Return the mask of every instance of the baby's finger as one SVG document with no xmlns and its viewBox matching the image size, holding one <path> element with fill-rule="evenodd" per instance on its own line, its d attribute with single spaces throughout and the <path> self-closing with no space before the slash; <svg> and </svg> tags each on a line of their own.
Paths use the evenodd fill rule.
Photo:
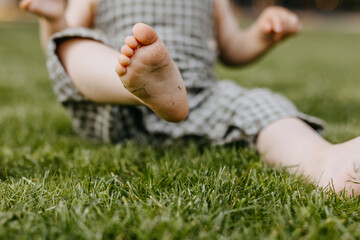
<svg viewBox="0 0 360 240">
<path fill-rule="evenodd" d="M 24 10 L 27 10 L 29 7 L 32 1 L 30 0 L 21 0 L 21 2 L 19 4 L 20 8 Z"/>
<path fill-rule="evenodd" d="M 292 15 L 290 21 L 292 28 L 294 31 L 294 33 L 296 33 L 300 31 L 302 26 L 300 21 L 298 17 L 296 15 Z"/>
<path fill-rule="evenodd" d="M 285 36 L 290 35 L 288 34 L 293 34 L 295 31 L 295 27 L 293 23 L 292 24 L 292 20 L 291 15 L 284 13 L 282 17 L 283 34 Z"/>
<path fill-rule="evenodd" d="M 270 22 L 266 21 L 262 23 L 261 27 L 262 31 L 266 34 L 270 34 L 272 31 L 272 26 Z"/>
<path fill-rule="evenodd" d="M 284 33 L 287 35 L 293 34 L 297 33 L 300 29 L 299 28 L 299 21 L 296 15 L 291 14 L 287 14 L 283 16 L 282 20 L 284 29 Z"/>
<path fill-rule="evenodd" d="M 270 18 L 269 17 L 269 22 L 271 26 L 272 31 L 275 33 L 281 33 L 283 30 L 282 21 L 281 23 L 281 18 L 278 16 L 274 16 Z"/>
</svg>

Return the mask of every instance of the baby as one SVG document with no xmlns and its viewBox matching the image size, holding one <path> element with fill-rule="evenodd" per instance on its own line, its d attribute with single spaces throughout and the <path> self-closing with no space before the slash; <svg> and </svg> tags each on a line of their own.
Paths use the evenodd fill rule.
<svg viewBox="0 0 360 240">
<path fill-rule="evenodd" d="M 301 26 L 295 14 L 281 7 L 271 7 L 264 10 L 253 25 L 247 30 L 239 29 L 228 0 L 120 0 L 116 1 L 106 0 L 50 0 L 22 0 L 21 7 L 41 17 L 42 40 L 48 55 L 47 65 L 58 99 L 68 111 L 72 119 L 74 128 L 82 136 L 93 140 L 118 142 L 130 139 L 151 141 L 161 139 L 169 142 L 190 137 L 208 141 L 213 144 L 222 144 L 239 141 L 255 145 L 268 163 L 284 166 L 297 166 L 289 169 L 303 174 L 323 188 L 332 185 L 337 192 L 345 189 L 356 195 L 360 193 L 358 166 L 360 162 L 360 138 L 342 144 L 334 145 L 326 141 L 315 131 L 322 128 L 322 120 L 300 113 L 288 99 L 265 89 L 245 89 L 229 81 L 217 81 L 214 70 L 218 55 L 224 63 L 237 66 L 249 63 L 257 59 L 279 42 L 298 32 Z"/>
</svg>

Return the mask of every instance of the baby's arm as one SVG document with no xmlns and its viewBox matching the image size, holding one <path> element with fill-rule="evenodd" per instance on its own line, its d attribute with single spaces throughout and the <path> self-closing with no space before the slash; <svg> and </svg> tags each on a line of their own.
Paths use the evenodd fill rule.
<svg viewBox="0 0 360 240">
<path fill-rule="evenodd" d="M 232 65 L 241 65 L 249 63 L 255 60 L 261 56 L 277 43 L 286 38 L 297 33 L 301 27 L 298 17 L 293 13 L 286 9 L 281 7 L 269 7 L 262 12 L 255 23 L 248 30 L 243 30 L 239 29 L 237 21 L 232 11 L 228 0 L 215 0 L 215 13 L 217 29 L 217 38 L 220 51 L 220 58 L 226 63 Z"/>
</svg>

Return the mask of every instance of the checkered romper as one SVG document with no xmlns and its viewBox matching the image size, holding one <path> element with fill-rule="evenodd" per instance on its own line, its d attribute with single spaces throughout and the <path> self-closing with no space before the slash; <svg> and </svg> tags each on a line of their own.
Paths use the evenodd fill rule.
<svg viewBox="0 0 360 240">
<path fill-rule="evenodd" d="M 82 136 L 91 140 L 103 142 L 120 142 L 128 140 L 143 140 L 150 141 L 158 139 L 165 140 L 169 142 L 180 139 L 196 138 L 215 144 L 222 144 L 239 141 L 251 144 L 255 143 L 259 131 L 274 121 L 288 117 L 298 117 L 304 120 L 316 129 L 321 129 L 322 121 L 299 112 L 293 104 L 282 95 L 276 94 L 267 89 L 245 89 L 230 81 L 217 81 L 213 70 L 217 60 L 217 51 L 215 38 L 214 13 L 213 0 L 99 0 L 94 29 L 68 29 L 54 35 L 48 49 L 48 59 L 47 64 L 56 95 L 71 117 L 74 129 Z M 145 107 L 137 107 L 95 103 L 83 96 L 75 87 L 60 62 L 56 53 L 56 43 L 59 39 L 69 37 L 81 37 L 93 39 L 101 42 L 115 49 L 120 50 L 126 36 L 131 35 L 132 26 L 139 22 L 144 22 L 153 27 L 166 45 L 172 57 L 179 68 L 187 88 L 190 107 L 190 113 L 185 121 L 178 123 L 170 123 L 161 119 Z"/>
</svg>

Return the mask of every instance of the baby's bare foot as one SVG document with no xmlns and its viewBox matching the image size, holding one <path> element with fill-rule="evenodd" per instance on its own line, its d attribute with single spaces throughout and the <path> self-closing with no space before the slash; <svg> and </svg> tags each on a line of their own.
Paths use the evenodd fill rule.
<svg viewBox="0 0 360 240">
<path fill-rule="evenodd" d="M 185 86 L 180 73 L 177 67 L 170 56 L 168 51 L 164 44 L 158 37 L 156 33 L 152 28 L 145 24 L 139 23 L 134 26 L 133 31 L 133 36 L 126 37 L 125 44 L 121 50 L 122 55 L 119 57 L 116 71 L 127 90 L 139 98 L 142 102 L 156 113 L 160 117 L 168 121 L 176 122 L 184 120 L 188 113 L 189 109 Z"/>
<path fill-rule="evenodd" d="M 21 0 L 20 5 L 20 6 L 23 10 L 28 11 L 39 16 L 39 17 L 43 17 L 49 21 L 53 22 L 62 21 L 64 18 L 66 4 L 65 0 Z"/>
<path fill-rule="evenodd" d="M 334 145 L 329 146 L 322 154 L 318 162 L 314 163 L 314 168 L 322 169 L 321 174 L 318 179 L 319 179 L 318 184 L 323 187 L 333 187 L 337 193 L 338 192 L 344 190 L 348 190 L 348 194 L 351 195 L 353 191 L 355 195 L 360 195 L 360 138 L 356 138 L 342 144 Z"/>
</svg>

